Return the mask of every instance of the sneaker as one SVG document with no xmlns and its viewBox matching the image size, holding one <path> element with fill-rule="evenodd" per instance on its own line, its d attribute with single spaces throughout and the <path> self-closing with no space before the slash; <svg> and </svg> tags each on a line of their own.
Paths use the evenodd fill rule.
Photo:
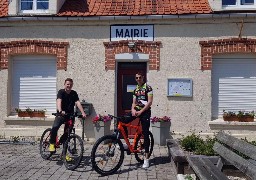
<svg viewBox="0 0 256 180">
<path fill-rule="evenodd" d="M 149 159 L 144 159 L 144 163 L 142 167 L 142 168 L 147 169 L 145 168 L 149 168 Z"/>
<path fill-rule="evenodd" d="M 66 161 L 70 162 L 71 161 L 73 160 L 70 156 L 66 155 Z"/>
<path fill-rule="evenodd" d="M 128 145 L 125 143 L 123 143 L 124 150 L 128 150 Z"/>
<path fill-rule="evenodd" d="M 55 152 L 56 150 L 55 149 L 55 145 L 54 144 L 50 144 L 49 147 L 49 151 L 51 152 Z"/>
<path fill-rule="evenodd" d="M 128 145 L 125 143 L 123 143 L 123 146 L 124 150 L 128 150 Z M 120 150 L 119 144 L 118 146 L 117 144 L 117 148 Z"/>
</svg>

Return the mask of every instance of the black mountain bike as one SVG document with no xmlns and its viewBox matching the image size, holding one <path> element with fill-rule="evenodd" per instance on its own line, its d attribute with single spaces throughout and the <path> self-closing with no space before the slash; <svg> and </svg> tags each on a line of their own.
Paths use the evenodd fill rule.
<svg viewBox="0 0 256 180">
<path fill-rule="evenodd" d="M 64 131 L 68 133 L 68 136 L 65 142 L 63 142 L 63 149 L 61 154 L 62 160 L 65 166 L 68 170 L 72 170 L 76 169 L 79 165 L 82 159 L 84 150 L 84 146 L 81 137 L 76 134 L 75 133 L 75 128 L 73 127 L 74 123 L 74 118 L 77 117 L 81 118 L 83 116 L 77 116 L 76 112 L 73 114 L 66 114 L 64 115 L 67 120 L 65 123 L 65 126 Z M 40 153 L 42 158 L 46 160 L 48 160 L 52 155 L 56 153 L 56 150 L 55 152 L 51 152 L 48 150 L 50 143 L 51 128 L 47 128 L 43 133 L 41 137 L 40 144 Z M 62 144 L 59 140 L 58 135 L 56 138 L 55 148 L 59 148 Z M 62 116 L 62 114 L 57 113 L 53 113 L 53 115 L 58 116 Z"/>
</svg>

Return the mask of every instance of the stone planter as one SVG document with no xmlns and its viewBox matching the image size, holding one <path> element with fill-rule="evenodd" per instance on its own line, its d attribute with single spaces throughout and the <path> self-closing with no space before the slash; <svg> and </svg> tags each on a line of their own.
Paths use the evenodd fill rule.
<svg viewBox="0 0 256 180">
<path fill-rule="evenodd" d="M 98 121 L 100 122 L 94 123 L 94 124 L 95 141 L 96 141 L 100 138 L 105 135 L 109 135 L 110 133 L 110 127 L 111 121 L 109 121 L 105 123 L 102 121 Z"/>
<path fill-rule="evenodd" d="M 155 144 L 159 144 L 158 145 L 162 146 L 166 145 L 166 139 L 170 139 L 170 130 L 171 122 L 155 122 L 151 124 L 152 128 L 152 132 L 154 137 Z"/>
</svg>

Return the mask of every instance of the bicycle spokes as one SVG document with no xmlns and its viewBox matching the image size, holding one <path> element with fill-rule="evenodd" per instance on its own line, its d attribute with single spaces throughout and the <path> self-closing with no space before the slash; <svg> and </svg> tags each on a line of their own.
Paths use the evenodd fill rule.
<svg viewBox="0 0 256 180">
<path fill-rule="evenodd" d="M 71 135 L 65 143 L 65 145 L 63 151 L 63 158 L 64 164 L 68 170 L 73 170 L 77 167 L 78 167 L 82 159 L 83 155 L 83 142 L 81 138 L 79 136 L 75 135 Z"/>
<path fill-rule="evenodd" d="M 119 163 L 122 157 L 122 153 L 120 150 L 119 145 L 116 144 L 115 140 L 111 139 L 106 139 L 99 143 L 95 150 L 94 159 L 96 167 L 101 171 L 99 172 L 108 172 L 115 168 Z"/>
</svg>

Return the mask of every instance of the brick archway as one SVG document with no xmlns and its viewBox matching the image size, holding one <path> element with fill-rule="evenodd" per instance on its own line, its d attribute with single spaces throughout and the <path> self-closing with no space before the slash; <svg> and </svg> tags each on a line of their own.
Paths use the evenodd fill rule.
<svg viewBox="0 0 256 180">
<path fill-rule="evenodd" d="M 160 50 L 161 42 L 157 41 L 141 41 L 143 40 L 133 41 L 137 44 L 135 49 L 131 49 L 128 47 L 128 43 L 132 41 L 124 40 L 121 41 L 108 42 L 104 42 L 105 50 L 105 69 L 108 70 L 115 70 L 115 54 L 126 53 L 142 53 L 149 54 L 149 70 L 159 70 L 160 66 Z"/>
<path fill-rule="evenodd" d="M 31 55 L 29 54 L 38 55 L 56 55 L 57 57 L 57 68 L 58 70 L 62 69 L 67 70 L 67 46 L 70 44 L 67 42 L 55 42 L 51 41 L 31 40 L 23 40 L 21 41 L 1 42 L 0 43 L 0 69 L 8 69 L 8 65 L 9 57 L 12 55 L 25 55 L 23 54 Z"/>
<path fill-rule="evenodd" d="M 237 53 L 256 53 L 256 39 L 238 38 L 232 38 L 228 39 L 211 40 L 207 41 L 200 41 L 199 43 L 201 46 L 201 70 L 211 70 L 212 68 L 212 59 L 213 55 L 218 54 Z"/>
</svg>

